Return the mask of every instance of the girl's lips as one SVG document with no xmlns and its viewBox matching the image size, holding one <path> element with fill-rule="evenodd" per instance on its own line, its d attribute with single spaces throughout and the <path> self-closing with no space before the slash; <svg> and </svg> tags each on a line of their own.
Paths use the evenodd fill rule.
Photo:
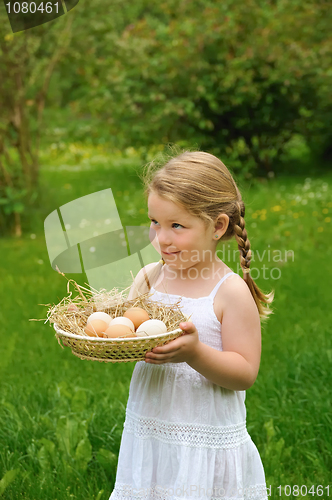
<svg viewBox="0 0 332 500">
<path fill-rule="evenodd" d="M 161 252 L 166 255 L 171 255 L 179 253 L 179 252 L 168 253 L 166 252 Z"/>
</svg>

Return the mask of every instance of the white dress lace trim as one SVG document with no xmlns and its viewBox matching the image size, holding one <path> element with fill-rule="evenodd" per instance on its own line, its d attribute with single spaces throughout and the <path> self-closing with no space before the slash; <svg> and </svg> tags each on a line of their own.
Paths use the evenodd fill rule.
<svg viewBox="0 0 332 500">
<path fill-rule="evenodd" d="M 239 496 L 226 496 L 223 488 L 211 488 L 206 490 L 195 485 L 191 485 L 188 487 L 182 486 L 175 488 L 163 488 L 155 484 L 151 484 L 148 488 L 134 488 L 129 484 L 117 484 L 117 494 L 113 497 L 117 500 L 128 500 L 128 498 L 134 498 L 138 500 L 149 500 L 153 498 L 155 500 L 185 500 L 189 498 L 191 499 L 228 500 L 239 500 Z M 242 498 L 249 500 L 266 500 L 266 484 L 264 483 L 243 489 Z"/>
<path fill-rule="evenodd" d="M 133 412 L 127 409 L 124 427 L 128 433 L 133 434 L 138 438 L 145 439 L 157 439 L 161 441 L 178 445 L 179 444 L 196 447 L 228 449 L 235 448 L 251 439 L 247 431 L 245 421 L 235 425 L 217 427 L 209 425 L 202 425 L 183 423 L 171 423 L 157 419 L 139 417 Z"/>
</svg>

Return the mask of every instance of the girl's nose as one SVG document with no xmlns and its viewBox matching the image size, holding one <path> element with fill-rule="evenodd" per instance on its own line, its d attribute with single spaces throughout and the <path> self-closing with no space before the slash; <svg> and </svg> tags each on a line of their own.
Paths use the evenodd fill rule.
<svg viewBox="0 0 332 500">
<path fill-rule="evenodd" d="M 156 231 L 156 233 L 157 241 L 161 247 L 165 247 L 171 245 L 172 241 L 171 240 L 171 236 L 170 232 L 164 229 L 160 228 Z"/>
</svg>

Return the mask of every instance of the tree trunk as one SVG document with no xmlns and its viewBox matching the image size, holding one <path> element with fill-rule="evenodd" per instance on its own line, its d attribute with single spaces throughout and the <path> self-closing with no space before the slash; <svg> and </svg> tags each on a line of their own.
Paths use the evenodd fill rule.
<svg viewBox="0 0 332 500">
<path fill-rule="evenodd" d="M 22 236 L 21 221 L 20 215 L 18 212 L 14 212 L 14 233 L 15 237 L 20 237 Z"/>
</svg>

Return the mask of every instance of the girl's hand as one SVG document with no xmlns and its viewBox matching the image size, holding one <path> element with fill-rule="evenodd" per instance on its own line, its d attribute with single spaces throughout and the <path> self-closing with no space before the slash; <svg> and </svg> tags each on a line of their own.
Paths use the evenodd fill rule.
<svg viewBox="0 0 332 500">
<path fill-rule="evenodd" d="M 199 338 L 197 329 L 192 322 L 184 322 L 179 324 L 179 327 L 186 333 L 163 346 L 154 348 L 145 355 L 145 362 L 153 364 L 174 363 L 186 362 L 194 358 L 199 348 Z"/>
</svg>

